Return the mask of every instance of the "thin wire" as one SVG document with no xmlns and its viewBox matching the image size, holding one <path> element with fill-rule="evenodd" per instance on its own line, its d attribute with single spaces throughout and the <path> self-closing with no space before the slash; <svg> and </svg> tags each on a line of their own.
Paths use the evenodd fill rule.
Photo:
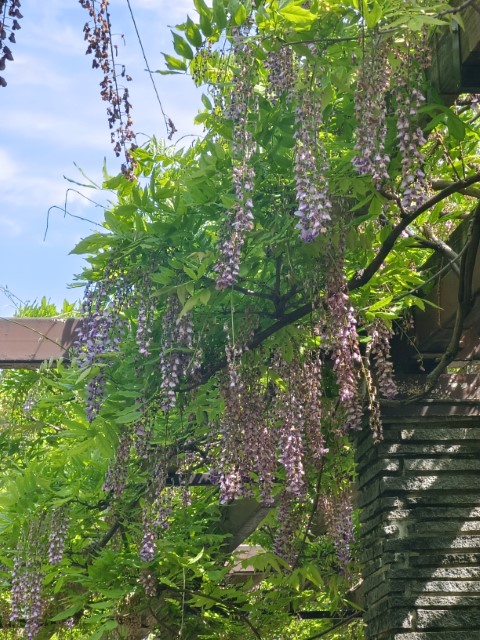
<svg viewBox="0 0 480 640">
<path fill-rule="evenodd" d="M 146 55 L 145 51 L 138 28 L 133 13 L 131 6 L 130 0 L 126 0 L 127 4 L 137 37 L 139 44 L 144 60 L 146 67 L 148 73 L 153 86 L 153 87 L 165 124 L 168 135 L 171 131 L 170 120 L 164 111 L 163 107 L 155 82 L 153 78 L 153 73 L 150 68 Z"/>
</svg>

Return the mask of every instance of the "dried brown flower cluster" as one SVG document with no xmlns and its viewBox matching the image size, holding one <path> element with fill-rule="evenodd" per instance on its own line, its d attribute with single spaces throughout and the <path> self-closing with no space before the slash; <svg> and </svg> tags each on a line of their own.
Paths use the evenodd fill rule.
<svg viewBox="0 0 480 640">
<path fill-rule="evenodd" d="M 21 0 L 0 0 L 0 46 L 1 54 L 0 61 L 0 71 L 5 70 L 7 61 L 13 61 L 14 59 L 10 48 L 3 43 L 7 40 L 11 43 L 16 43 L 15 31 L 22 29 L 18 21 L 24 16 L 20 13 Z M 0 76 L 0 87 L 6 87 L 7 83 L 3 76 Z"/>
<path fill-rule="evenodd" d="M 117 158 L 123 153 L 125 160 L 121 168 L 123 174 L 130 179 L 134 179 L 134 170 L 136 163 L 131 153 L 136 147 L 131 114 L 132 106 L 129 101 L 129 89 L 120 85 L 120 78 L 130 82 L 131 77 L 127 74 L 123 65 L 121 67 L 121 72 L 117 73 L 117 65 L 115 61 L 117 47 L 112 42 L 109 8 L 109 0 L 98 2 L 94 0 L 79 0 L 82 7 L 88 11 L 90 19 L 84 26 L 84 39 L 89 43 L 85 54 L 94 56 L 92 67 L 101 69 L 105 77 L 100 84 L 102 100 L 110 104 L 107 108 L 108 122 L 111 133 L 111 139 Z"/>
</svg>

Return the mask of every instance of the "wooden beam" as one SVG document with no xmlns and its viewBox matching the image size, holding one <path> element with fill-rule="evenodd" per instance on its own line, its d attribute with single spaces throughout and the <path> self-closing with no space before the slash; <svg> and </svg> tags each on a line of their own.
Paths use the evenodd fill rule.
<svg viewBox="0 0 480 640">
<path fill-rule="evenodd" d="M 38 368 L 43 361 L 47 360 L 68 358 L 68 352 L 76 340 L 80 320 L 71 318 L 67 319 L 43 318 L 1 318 L 0 323 L 0 368 L 22 368 L 33 369 Z"/>
</svg>

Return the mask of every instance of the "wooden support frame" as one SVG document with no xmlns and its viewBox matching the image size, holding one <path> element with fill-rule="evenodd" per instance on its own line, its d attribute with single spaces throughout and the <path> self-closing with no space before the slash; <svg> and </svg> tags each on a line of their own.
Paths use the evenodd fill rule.
<svg viewBox="0 0 480 640">
<path fill-rule="evenodd" d="M 433 53 L 433 59 L 430 71 L 430 79 L 447 104 L 451 104 L 460 93 L 477 93 L 480 89 L 480 5 L 473 3 L 461 12 L 462 27 L 454 20 L 451 28 L 445 27 L 436 29 L 430 43 Z"/>
<path fill-rule="evenodd" d="M 68 358 L 69 351 L 75 342 L 78 332 L 80 320 L 72 318 L 67 319 L 45 318 L 1 318 L 0 323 L 0 368 L 22 368 L 33 369 L 38 368 L 43 361 Z"/>
</svg>

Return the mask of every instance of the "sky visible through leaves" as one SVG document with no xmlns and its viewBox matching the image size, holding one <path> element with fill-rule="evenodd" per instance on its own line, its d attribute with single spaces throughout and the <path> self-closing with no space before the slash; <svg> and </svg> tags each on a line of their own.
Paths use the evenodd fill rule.
<svg viewBox="0 0 480 640">
<path fill-rule="evenodd" d="M 9 86 L 1 89 L 0 206 L 0 316 L 9 316 L 15 312 L 15 303 L 33 302 L 45 296 L 60 307 L 64 297 L 71 301 L 82 298 L 81 290 L 67 288 L 81 268 L 82 258 L 67 255 L 80 238 L 90 234 L 101 217 L 101 211 L 76 192 L 98 200 L 98 193 L 66 181 L 64 177 L 83 183 L 88 182 L 75 165 L 97 184 L 101 184 L 104 157 L 109 174 L 117 174 L 121 165 L 113 153 L 107 121 L 106 106 L 100 97 L 101 72 L 91 68 L 92 58 L 86 55 L 82 29 L 88 14 L 76 0 L 22 0 L 21 30 L 16 32 L 16 44 L 11 46 L 14 59 L 3 73 Z M 112 0 L 110 4 L 115 43 L 118 47 L 118 62 L 134 80 L 128 84 L 133 108 L 134 128 L 140 145 L 153 135 L 163 138 L 166 134 L 164 122 L 142 55 L 129 12 L 126 0 Z M 172 52 L 170 27 L 184 21 L 187 13 L 193 14 L 193 0 L 131 0 L 131 5 L 150 67 L 153 71 L 164 67 L 162 52 Z M 181 76 L 161 76 L 155 73 L 154 77 L 165 112 L 173 121 L 178 131 L 173 141 L 185 146 L 201 131 L 192 123 L 201 99 L 190 78 Z M 5 288 L 15 296 L 14 303 L 5 293 Z M 68 216 L 63 212 L 66 196 Z M 86 222 L 71 215 L 91 220 Z"/>
</svg>

